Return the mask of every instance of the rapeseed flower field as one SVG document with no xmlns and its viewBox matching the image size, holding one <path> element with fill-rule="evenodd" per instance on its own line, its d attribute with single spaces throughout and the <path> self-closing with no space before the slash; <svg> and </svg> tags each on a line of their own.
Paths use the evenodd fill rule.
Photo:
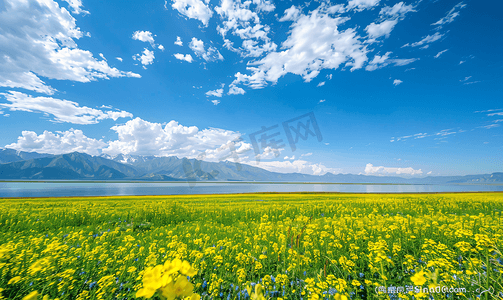
<svg viewBox="0 0 503 300">
<path fill-rule="evenodd" d="M 293 194 L 255 194 L 73 198 L 0 199 L 0 299 L 80 299 L 377 299 L 503 299 L 503 218 L 503 193 L 429 194 Z"/>
</svg>

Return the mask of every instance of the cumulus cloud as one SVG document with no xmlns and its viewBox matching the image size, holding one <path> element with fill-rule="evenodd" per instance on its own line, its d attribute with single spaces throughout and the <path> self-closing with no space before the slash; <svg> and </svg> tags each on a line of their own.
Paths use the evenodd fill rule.
<svg viewBox="0 0 503 300">
<path fill-rule="evenodd" d="M 454 20 L 460 13 L 459 11 L 463 8 L 467 6 L 467 5 L 462 2 L 461 2 L 456 5 L 448 12 L 446 16 L 442 18 L 438 21 L 430 25 L 437 25 L 437 30 L 441 29 L 443 25 L 448 24 L 454 21 Z"/>
<path fill-rule="evenodd" d="M 366 30 L 369 36 L 369 37 L 374 39 L 383 36 L 389 37 L 390 32 L 391 32 L 397 23 L 399 19 L 395 19 L 393 20 L 386 20 L 380 23 L 376 24 L 377 23 L 372 23 L 366 27 L 365 31 Z"/>
<path fill-rule="evenodd" d="M 380 15 L 384 17 L 390 17 L 394 18 L 399 17 L 404 17 L 406 13 L 410 12 L 414 12 L 414 6 L 410 5 L 405 5 L 404 2 L 398 2 L 400 3 L 396 3 L 393 7 L 387 6 L 383 7 L 380 12 Z"/>
<path fill-rule="evenodd" d="M 394 85 L 396 86 L 404 82 L 398 79 L 395 79 L 393 82 Z"/>
<path fill-rule="evenodd" d="M 231 95 L 245 94 L 245 93 L 244 89 L 243 89 L 231 84 L 229 87 L 229 89 L 228 94 Z"/>
<path fill-rule="evenodd" d="M 120 57 L 117 57 L 115 58 L 121 62 L 124 60 Z"/>
<path fill-rule="evenodd" d="M 138 40 L 144 42 L 148 42 L 154 49 L 155 47 L 155 42 L 152 33 L 148 31 L 137 31 L 133 33 L 132 39 L 134 40 Z"/>
<path fill-rule="evenodd" d="M 205 95 L 209 96 L 222 97 L 223 93 L 223 88 L 215 90 L 211 90 L 205 93 L 207 94 Z"/>
<path fill-rule="evenodd" d="M 221 102 L 218 100 L 213 100 L 211 102 L 215 105 L 217 105 Z"/>
<path fill-rule="evenodd" d="M 230 0 L 221 0 L 220 5 L 214 9 L 223 21 L 221 26 L 216 27 L 218 31 L 226 41 L 226 48 L 239 53 L 244 57 L 258 57 L 267 52 L 276 50 L 277 45 L 268 37 L 270 27 L 266 25 L 262 25 L 258 14 L 250 9 L 254 5 L 258 10 L 271 11 L 275 8 L 269 1 L 256 0 L 252 1 Z M 228 32 L 235 36 L 239 37 L 242 41 L 241 47 L 237 49 L 232 46 L 232 42 L 225 38 Z"/>
<path fill-rule="evenodd" d="M 319 87 L 326 85 L 325 84 L 324 80 L 323 82 L 321 82 L 316 86 Z"/>
<path fill-rule="evenodd" d="M 354 9 L 359 11 L 377 6 L 379 4 L 380 0 L 352 0 L 348 1 L 347 9 Z"/>
<path fill-rule="evenodd" d="M 366 175 L 392 175 L 390 174 L 397 175 L 419 175 L 423 174 L 422 169 L 416 170 L 411 167 L 405 168 L 398 168 L 379 166 L 379 167 L 371 165 L 370 163 L 366 165 L 365 172 Z"/>
<path fill-rule="evenodd" d="M 53 94 L 55 89 L 47 85 L 41 78 L 87 82 L 100 79 L 108 79 L 114 77 L 140 77 L 140 75 L 130 72 L 124 72 L 109 66 L 105 60 L 97 60 L 90 51 L 82 50 L 77 47 L 76 41 L 86 35 L 76 25 L 76 21 L 66 9 L 60 7 L 57 2 L 50 0 L 17 1 L 13 0 L 3 0 L 3 7 L 0 11 L 0 53 L 0 87 L 21 88 L 47 94 Z M 80 7 L 80 1 L 68 1 L 75 13 Z"/>
<path fill-rule="evenodd" d="M 14 111 L 37 112 L 54 116 L 54 122 L 64 122 L 76 124 L 95 124 L 104 119 L 112 119 L 115 121 L 119 118 L 131 118 L 134 116 L 130 113 L 125 111 L 104 111 L 97 109 L 90 108 L 85 106 L 81 107 L 78 103 L 66 100 L 62 100 L 49 97 L 35 97 L 11 90 L 9 93 L 0 93 L 11 103 L 0 103 L 0 107 L 1 107 Z"/>
<path fill-rule="evenodd" d="M 175 58 L 181 60 L 187 61 L 187 62 L 191 63 L 193 60 L 192 56 L 189 54 L 184 55 L 179 53 L 175 53 L 177 54 L 174 54 Z"/>
<path fill-rule="evenodd" d="M 205 49 L 204 42 L 194 37 L 191 41 L 189 45 L 190 49 L 192 49 L 196 55 L 197 56 L 202 58 L 206 61 L 208 61 L 223 60 L 224 58 L 216 48 L 212 46 L 209 46 L 207 50 Z"/>
<path fill-rule="evenodd" d="M 292 5 L 292 6 L 284 11 L 284 16 L 278 20 L 281 22 L 288 21 L 296 21 L 299 17 L 301 13 L 301 12 L 296 6 Z"/>
<path fill-rule="evenodd" d="M 14 149 L 20 151 L 45 153 L 57 155 L 60 154 L 64 154 L 76 151 L 93 155 L 99 155 L 101 149 L 107 145 L 104 141 L 86 137 L 81 130 L 71 129 L 67 131 L 57 131 L 56 133 L 45 131 L 39 135 L 32 131 L 22 131 L 22 136 L 18 137 L 17 142 L 4 146 L 7 148 Z"/>
<path fill-rule="evenodd" d="M 63 0 L 68 3 L 74 14 L 89 14 L 89 12 L 85 10 L 82 9 L 82 5 L 83 7 L 81 0 Z"/>
<path fill-rule="evenodd" d="M 207 26 L 210 18 L 212 17 L 213 13 L 209 6 L 207 5 L 209 1 L 204 2 L 200 0 L 173 0 L 172 8 L 177 10 L 181 14 L 187 17 L 192 19 L 196 19 L 202 22 L 206 26 Z"/>
<path fill-rule="evenodd" d="M 138 117 L 121 125 L 114 126 L 110 128 L 118 134 L 118 139 L 109 142 L 107 148 L 103 149 L 103 153 L 113 155 L 122 153 L 127 154 L 169 156 L 173 156 L 195 158 L 202 153 L 206 153 L 206 159 L 210 159 L 216 157 L 218 149 L 224 145 L 233 142 L 236 149 L 250 149 L 251 145 L 238 141 L 242 135 L 238 132 L 214 128 L 200 130 L 195 126 L 184 126 L 173 120 L 168 123 L 164 126 L 159 123 L 154 123 L 143 120 Z"/>
<path fill-rule="evenodd" d="M 330 7 L 323 5 L 306 15 L 301 15 L 291 26 L 291 30 L 287 39 L 282 44 L 283 52 L 270 52 L 263 58 L 255 62 L 249 63 L 247 70 L 252 71 L 250 75 L 237 72 L 233 84 L 244 84 L 254 88 L 262 88 L 270 82 L 275 84 L 279 78 L 289 73 L 302 76 L 307 83 L 317 76 L 322 69 L 336 69 L 340 66 L 350 67 L 354 70 L 361 68 L 367 60 L 367 49 L 360 41 L 355 29 L 340 30 L 339 26 L 348 20 L 348 18 L 330 16 Z"/>
<path fill-rule="evenodd" d="M 421 40 L 417 42 L 410 44 L 406 44 L 401 48 L 406 47 L 415 47 L 422 46 L 422 45 L 429 46 L 428 44 L 429 44 L 436 41 L 440 39 L 445 35 L 438 32 L 437 32 L 433 35 L 429 35 L 425 37 Z M 423 49 L 425 47 L 421 48 Z"/>
<path fill-rule="evenodd" d="M 393 52 L 387 52 L 387 53 L 381 56 L 382 55 L 375 55 L 373 59 L 368 64 L 365 69 L 368 71 L 373 71 L 377 69 L 383 68 L 391 64 L 392 64 L 396 66 L 404 66 L 419 60 L 419 58 L 405 59 L 390 58 L 391 53 Z"/>
<path fill-rule="evenodd" d="M 175 42 L 174 43 L 174 44 L 179 46 L 183 46 L 183 43 L 180 37 L 178 35 L 177 38 Z"/>
<path fill-rule="evenodd" d="M 133 59 L 140 61 L 143 66 L 147 65 L 152 64 L 155 57 L 154 54 L 154 52 L 149 50 L 146 47 L 140 56 L 140 54 L 135 54 L 133 57 Z"/>
</svg>

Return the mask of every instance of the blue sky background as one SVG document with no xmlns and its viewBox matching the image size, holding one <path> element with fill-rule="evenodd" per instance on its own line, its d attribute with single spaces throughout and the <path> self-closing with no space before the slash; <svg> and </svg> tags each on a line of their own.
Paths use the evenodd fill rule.
<svg viewBox="0 0 503 300">
<path fill-rule="evenodd" d="M 234 142 L 241 162 L 257 165 L 249 134 L 259 131 L 261 127 L 279 124 L 281 138 L 286 141 L 282 122 L 310 112 L 314 113 L 323 137 L 320 143 L 312 136 L 298 143 L 293 153 L 287 143 L 282 149 L 261 149 L 259 166 L 273 171 L 321 174 L 326 172 L 402 176 L 457 175 L 498 172 L 503 170 L 503 58 L 503 38 L 497 33 L 503 26 L 501 1 L 403 1 L 367 0 L 298 2 L 290 1 L 177 0 L 173 1 L 103 1 L 83 0 L 19 2 L 6 0 L 0 9 L 0 145 L 8 148 L 57 154 L 78 151 L 96 155 L 136 154 L 203 158 L 212 161 L 221 161 Z M 242 45 L 243 41 L 258 45 L 253 54 Z M 339 58 L 340 65 L 329 64 L 330 60 Z M 227 22 L 238 24 L 238 28 L 226 27 Z M 234 44 L 232 48 L 225 45 L 226 39 Z M 254 74 L 255 82 L 245 78 Z"/>
</svg>

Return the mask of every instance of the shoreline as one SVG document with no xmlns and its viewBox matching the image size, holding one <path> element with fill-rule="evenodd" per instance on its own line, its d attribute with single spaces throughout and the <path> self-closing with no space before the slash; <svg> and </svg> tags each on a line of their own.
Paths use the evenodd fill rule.
<svg viewBox="0 0 503 300">
<path fill-rule="evenodd" d="M 178 197 L 187 197 L 210 196 L 218 196 L 263 195 L 315 195 L 333 194 L 342 195 L 384 195 L 425 195 L 429 194 L 433 195 L 444 194 L 503 194 L 503 191 L 470 191 L 466 192 L 417 192 L 413 193 L 409 192 L 405 193 L 399 192 L 395 193 L 383 192 L 382 193 L 376 192 L 369 193 L 345 192 L 261 192 L 239 193 L 224 193 L 202 194 L 187 194 L 165 195 L 125 195 L 103 196 L 72 196 L 38 197 L 0 197 L 0 200 L 26 200 L 33 199 L 37 200 L 44 199 L 74 199 L 79 198 L 83 199 L 90 198 L 100 199 L 121 198 L 140 198 L 163 197 L 173 198 Z"/>
</svg>

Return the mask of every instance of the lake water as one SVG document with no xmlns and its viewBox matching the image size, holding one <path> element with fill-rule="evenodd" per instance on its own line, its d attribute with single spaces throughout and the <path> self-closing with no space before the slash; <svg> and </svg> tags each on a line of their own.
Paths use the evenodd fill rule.
<svg viewBox="0 0 503 300">
<path fill-rule="evenodd" d="M 210 183 L 166 182 L 129 182 L 125 183 L 109 182 L 0 182 L 0 197 L 4 198 L 11 197 L 52 197 L 75 196 L 104 196 L 127 195 L 164 195 L 197 194 L 240 193 L 265 192 L 332 192 L 355 193 L 406 193 L 449 192 L 475 192 L 503 191 L 503 185 L 384 185 L 374 184 L 370 185 L 360 184 L 323 184 L 315 183 L 311 184 L 259 183 Z"/>
</svg>

